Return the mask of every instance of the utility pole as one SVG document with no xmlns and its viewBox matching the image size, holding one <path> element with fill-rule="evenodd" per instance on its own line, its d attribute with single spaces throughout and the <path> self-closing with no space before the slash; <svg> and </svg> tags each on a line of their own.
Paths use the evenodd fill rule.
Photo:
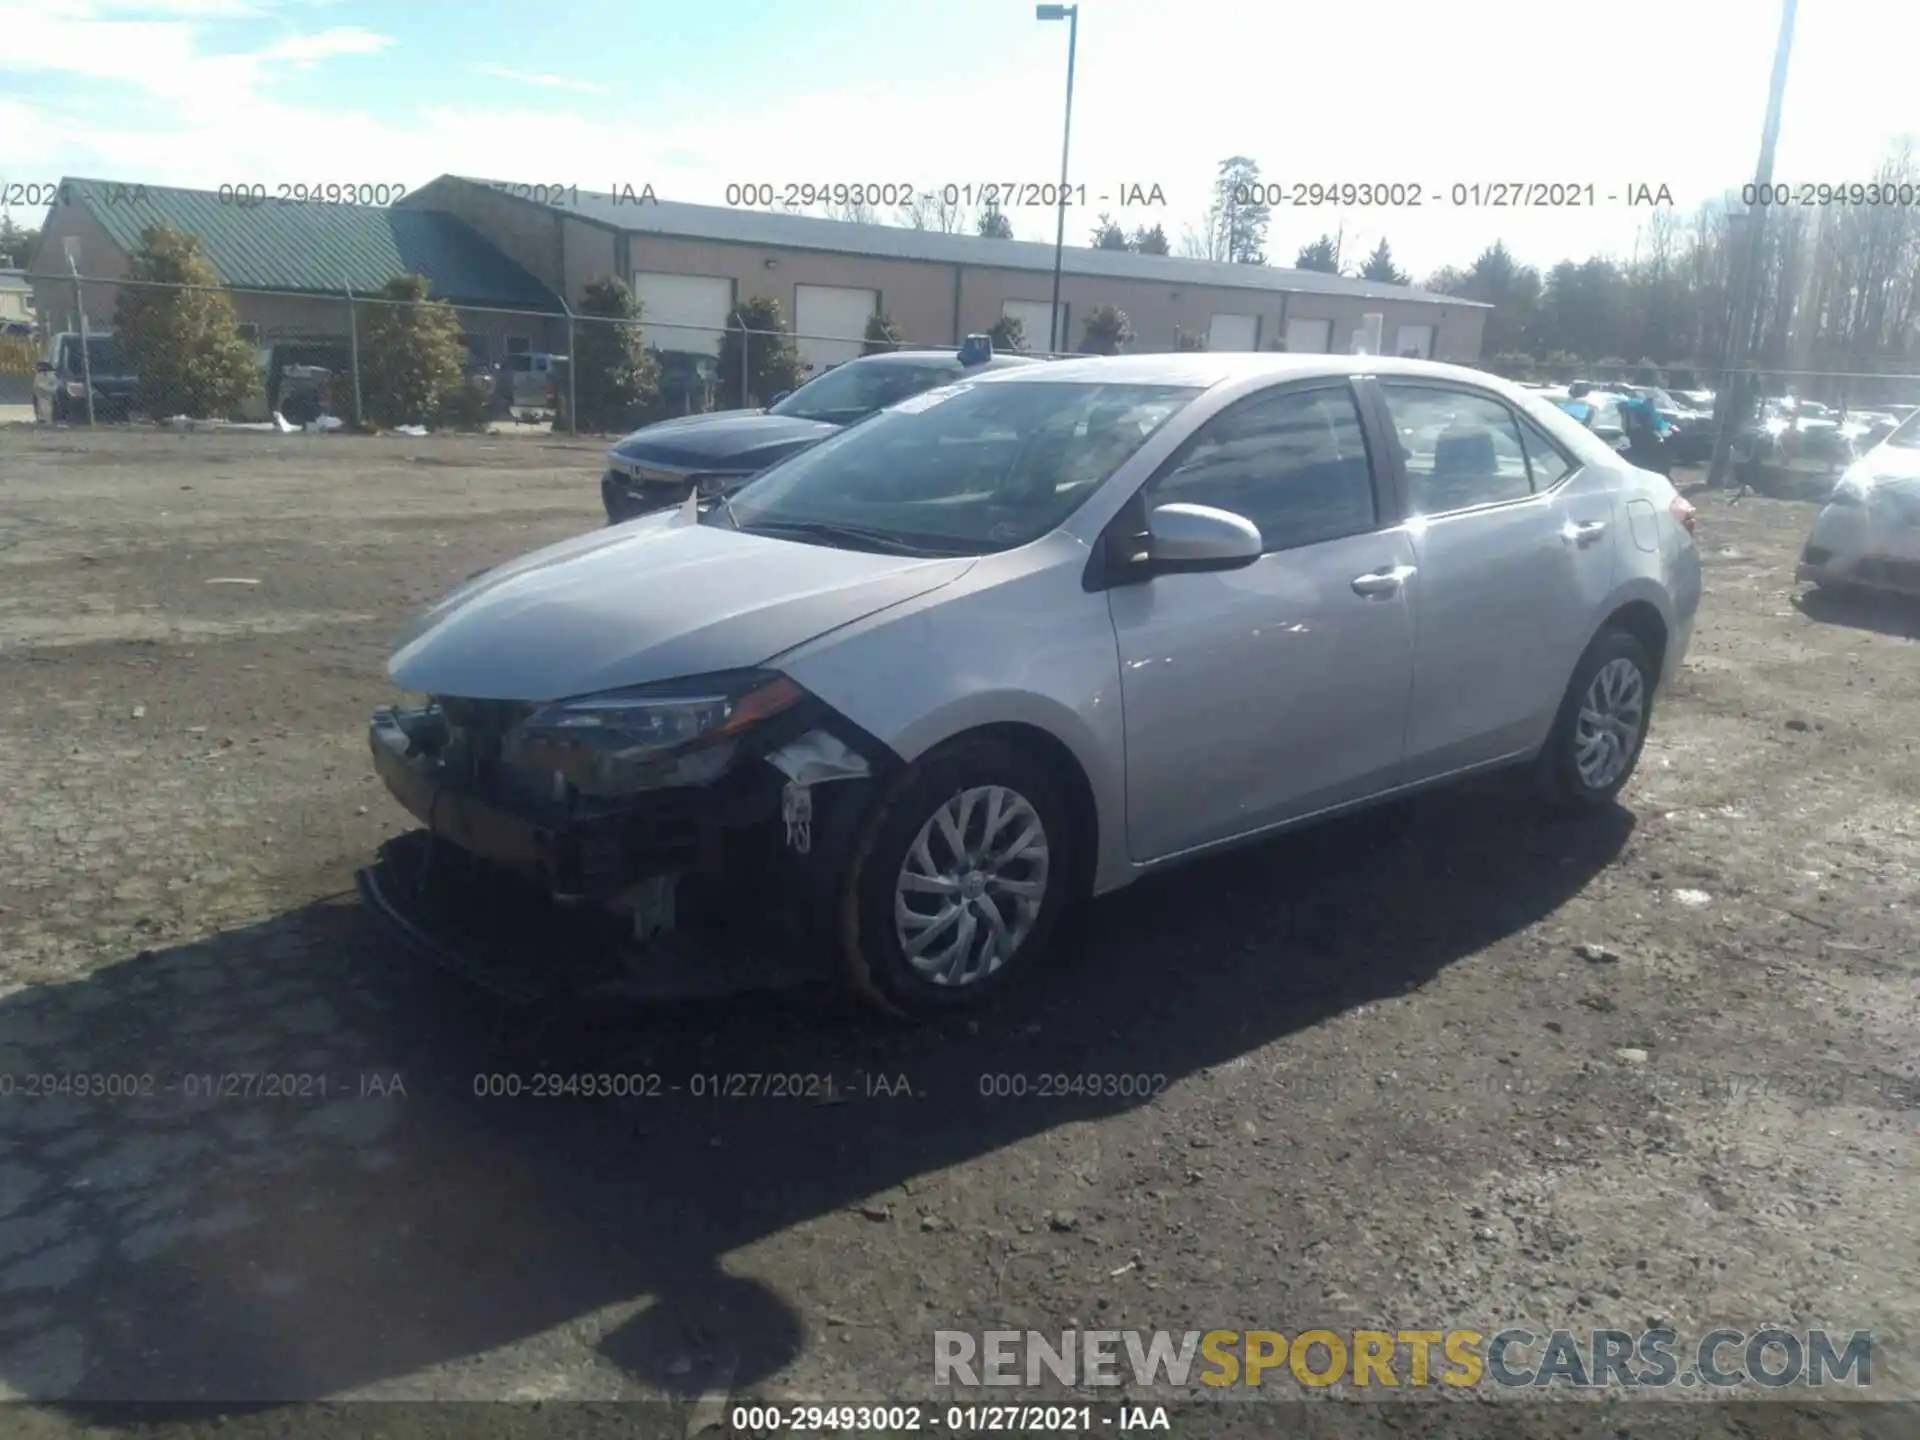
<svg viewBox="0 0 1920 1440">
<path fill-rule="evenodd" d="M 1760 151 L 1754 182 L 1754 202 L 1746 207 L 1745 232 L 1738 265 L 1729 330 L 1723 350 L 1723 365 L 1715 404 L 1719 412 L 1715 443 L 1707 480 L 1711 488 L 1725 484 L 1733 437 L 1744 415 L 1749 379 L 1743 374 L 1752 330 L 1758 264 L 1769 206 L 1763 204 L 1771 180 L 1792 43 L 1797 0 L 1782 0 L 1781 18 Z"/>
<path fill-rule="evenodd" d="M 1036 18 L 1043 21 L 1069 20 L 1069 46 L 1067 66 L 1061 173 L 1051 305 L 1049 347 L 1055 354 L 1064 352 L 1067 340 L 1066 327 L 1060 314 L 1060 299 L 1068 189 L 1072 101 L 1077 40 L 1078 5 L 1042 4 L 1036 6 Z"/>
<path fill-rule="evenodd" d="M 81 359 L 82 381 L 85 391 L 87 423 L 90 428 L 96 425 L 96 414 L 91 370 L 90 341 L 81 277 L 79 272 L 77 240 L 69 236 L 66 243 L 66 254 L 73 283 Z"/>
</svg>

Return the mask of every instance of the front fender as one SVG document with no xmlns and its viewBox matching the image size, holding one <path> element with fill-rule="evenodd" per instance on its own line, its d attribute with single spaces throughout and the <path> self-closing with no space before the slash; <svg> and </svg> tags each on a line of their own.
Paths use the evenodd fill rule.
<svg viewBox="0 0 1920 1440">
<path fill-rule="evenodd" d="M 1057 535 L 1023 550 L 990 557 L 953 584 L 821 637 L 769 662 L 887 747 L 904 762 L 913 762 L 949 740 L 989 726 L 1023 726 L 1042 733 L 1073 757 L 1091 794 L 1096 833 L 1095 891 L 1112 887 L 1125 871 L 1125 742 L 1120 697 L 1118 648 L 1104 594 L 1088 594 L 1079 584 L 1086 550 L 1070 538 Z"/>
</svg>

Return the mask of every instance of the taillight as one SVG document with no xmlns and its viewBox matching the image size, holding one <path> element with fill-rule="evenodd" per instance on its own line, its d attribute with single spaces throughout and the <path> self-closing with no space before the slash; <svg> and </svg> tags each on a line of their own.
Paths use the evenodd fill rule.
<svg viewBox="0 0 1920 1440">
<path fill-rule="evenodd" d="M 1684 498 L 1676 495 L 1670 503 L 1669 511 L 1673 518 L 1691 535 L 1695 534 L 1696 522 L 1696 509 Z"/>
</svg>

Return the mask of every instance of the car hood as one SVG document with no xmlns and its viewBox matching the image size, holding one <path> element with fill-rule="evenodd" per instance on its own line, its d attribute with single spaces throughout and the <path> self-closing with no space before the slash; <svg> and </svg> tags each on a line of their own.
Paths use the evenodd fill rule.
<svg viewBox="0 0 1920 1440">
<path fill-rule="evenodd" d="M 613 446 L 609 454 L 625 460 L 676 466 L 718 466 L 722 468 L 745 468 L 769 462 L 834 434 L 842 427 L 824 422 L 749 410 L 682 417 L 648 426 L 623 438 Z"/>
<path fill-rule="evenodd" d="M 948 584 L 978 562 L 972 557 L 913 558 L 845 550 L 754 535 L 691 521 L 675 510 L 576 537 L 483 572 L 419 615 L 388 664 L 390 677 L 406 691 L 481 699 L 545 701 L 697 674 L 751 667 L 831 630 Z"/>
</svg>

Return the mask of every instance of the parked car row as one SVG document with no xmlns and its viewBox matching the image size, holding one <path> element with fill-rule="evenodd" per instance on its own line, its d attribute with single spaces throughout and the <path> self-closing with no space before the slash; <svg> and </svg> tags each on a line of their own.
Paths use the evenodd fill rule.
<svg viewBox="0 0 1920 1440">
<path fill-rule="evenodd" d="M 1661 689 L 1685 658 L 1702 589 L 1692 509 L 1664 478 L 1630 466 L 1604 439 L 1543 398 L 1474 370 L 1416 360 L 1328 355 L 1192 353 L 995 364 L 978 352 L 938 365 L 907 354 L 849 363 L 800 390 L 813 412 L 710 418 L 713 447 L 681 462 L 688 475 L 724 475 L 711 496 L 682 479 L 678 502 L 477 574 L 415 619 L 387 667 L 410 698 L 373 716 L 368 737 L 375 771 L 430 837 L 474 864 L 410 869 L 397 842 L 361 876 L 365 896 L 415 946 L 457 968 L 475 936 L 436 925 L 516 894 L 534 916 L 605 914 L 626 929 L 622 963 L 644 973 L 677 945 L 776 914 L 857 991 L 894 1013 L 931 1014 L 979 1002 L 1030 968 L 1077 905 L 1166 868 L 1384 799 L 1498 769 L 1526 770 L 1546 799 L 1579 812 L 1609 805 L 1634 772 Z M 726 463 L 799 440 L 801 447 L 742 484 Z M 898 382 L 891 404 L 869 412 L 877 387 Z M 696 434 L 652 426 L 648 446 Z"/>
</svg>

